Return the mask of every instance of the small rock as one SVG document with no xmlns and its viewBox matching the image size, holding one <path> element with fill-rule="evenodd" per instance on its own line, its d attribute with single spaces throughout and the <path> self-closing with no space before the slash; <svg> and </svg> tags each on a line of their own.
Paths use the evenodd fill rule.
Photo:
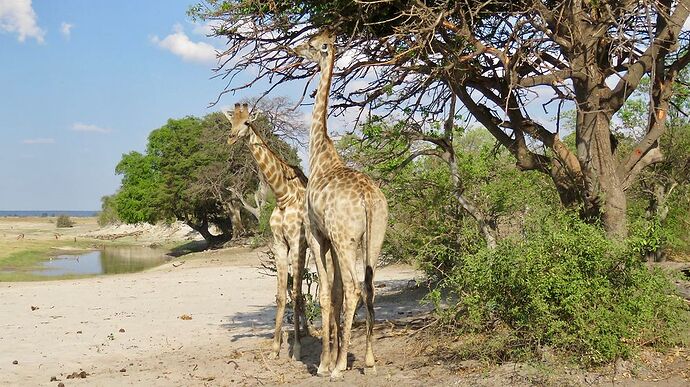
<svg viewBox="0 0 690 387">
<path fill-rule="evenodd" d="M 125 373 L 126 372 L 126 368 L 124 368 L 120 369 L 121 374 L 122 373 Z"/>
<path fill-rule="evenodd" d="M 192 320 L 192 316 L 185 314 L 184 314 L 179 317 L 182 320 Z"/>
<path fill-rule="evenodd" d="M 13 365 L 17 365 L 18 363 L 17 359 L 16 361 L 15 359 L 12 363 Z"/>
<path fill-rule="evenodd" d="M 75 333 L 79 334 L 82 334 L 82 331 L 80 330 Z"/>
<path fill-rule="evenodd" d="M 65 387 L 64 383 L 60 382 L 61 383 L 58 383 L 57 387 Z"/>
<path fill-rule="evenodd" d="M 31 310 L 34 311 L 39 309 L 39 307 L 37 306 L 31 306 Z"/>
<path fill-rule="evenodd" d="M 119 330 L 120 333 L 124 333 L 125 331 L 125 329 L 121 328 Z"/>
<path fill-rule="evenodd" d="M 78 372 L 74 372 L 66 377 L 68 378 L 66 379 L 77 379 L 81 378 L 82 379 L 86 378 L 89 374 L 82 370 L 83 371 Z"/>
<path fill-rule="evenodd" d="M 59 381 L 58 380 L 56 376 L 52 376 L 50 380 L 51 382 L 55 381 Z"/>
<path fill-rule="evenodd" d="M 474 360 L 464 360 L 466 361 L 462 361 L 457 364 L 461 369 L 469 369 L 469 370 L 473 369 L 477 369 L 481 368 L 482 364 L 480 361 Z"/>
</svg>

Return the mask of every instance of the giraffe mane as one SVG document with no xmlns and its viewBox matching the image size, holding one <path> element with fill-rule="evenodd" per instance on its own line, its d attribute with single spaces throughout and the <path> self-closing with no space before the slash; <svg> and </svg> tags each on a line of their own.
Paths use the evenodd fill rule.
<svg viewBox="0 0 690 387">
<path fill-rule="evenodd" d="M 308 180 L 306 176 L 302 170 L 298 166 L 292 165 L 286 161 L 283 157 L 272 149 L 272 147 L 268 146 L 268 143 L 265 138 L 255 126 L 252 121 L 247 123 L 247 124 L 257 137 L 259 137 L 267 150 L 270 152 L 281 165 L 281 169 L 287 179 L 290 180 L 297 178 L 306 186 Z"/>
</svg>

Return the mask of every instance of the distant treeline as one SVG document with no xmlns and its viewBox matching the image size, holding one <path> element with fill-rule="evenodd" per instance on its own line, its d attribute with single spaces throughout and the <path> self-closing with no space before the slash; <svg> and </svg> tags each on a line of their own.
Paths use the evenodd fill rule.
<svg viewBox="0 0 690 387">
<path fill-rule="evenodd" d="M 22 210 L 18 211 L 14 210 L 5 210 L 7 211 L 0 210 L 0 217 L 54 217 L 62 215 L 66 215 L 72 217 L 94 217 L 98 215 L 99 211 L 90 211 L 50 210 L 46 211 L 36 210 Z"/>
</svg>

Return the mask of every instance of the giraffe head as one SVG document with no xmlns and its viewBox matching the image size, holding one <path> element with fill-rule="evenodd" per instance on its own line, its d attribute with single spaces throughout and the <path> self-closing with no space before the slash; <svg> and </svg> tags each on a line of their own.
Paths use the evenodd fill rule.
<svg viewBox="0 0 690 387">
<path fill-rule="evenodd" d="M 232 125 L 231 132 L 227 141 L 229 145 L 232 145 L 240 139 L 247 137 L 249 134 L 250 129 L 249 125 L 252 120 L 250 117 L 248 109 L 248 104 L 242 104 L 236 103 L 232 112 L 224 111 L 223 112 Z"/>
<path fill-rule="evenodd" d="M 334 56 L 336 52 L 335 39 L 327 29 L 312 37 L 306 42 L 294 48 L 294 50 L 299 56 L 317 63 L 321 65 L 328 60 L 329 56 Z"/>
</svg>

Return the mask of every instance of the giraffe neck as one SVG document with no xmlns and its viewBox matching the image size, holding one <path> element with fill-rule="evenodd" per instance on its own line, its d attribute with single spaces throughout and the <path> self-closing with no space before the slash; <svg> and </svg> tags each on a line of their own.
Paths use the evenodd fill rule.
<svg viewBox="0 0 690 387">
<path fill-rule="evenodd" d="M 292 196 L 290 189 L 290 185 L 283 171 L 285 162 L 277 156 L 268 146 L 262 137 L 257 134 L 254 129 L 250 127 L 250 135 L 248 145 L 251 152 L 265 181 L 273 192 L 276 198 L 277 205 L 282 208 L 285 203 L 289 201 Z"/>
<path fill-rule="evenodd" d="M 332 141 L 329 137 L 327 131 L 327 119 L 328 103 L 331 85 L 335 57 L 335 53 L 332 48 L 326 58 L 319 63 L 320 66 L 321 76 L 317 91 L 313 113 L 310 134 L 309 148 L 310 154 L 309 162 L 310 170 L 310 179 L 317 178 L 323 175 L 326 171 L 335 166 L 342 164 L 341 160 Z"/>
</svg>

